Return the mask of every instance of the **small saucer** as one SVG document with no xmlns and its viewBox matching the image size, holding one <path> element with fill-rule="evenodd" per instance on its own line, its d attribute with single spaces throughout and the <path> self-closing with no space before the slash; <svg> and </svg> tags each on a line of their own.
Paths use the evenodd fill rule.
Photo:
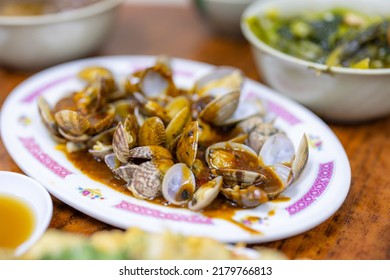
<svg viewBox="0 0 390 280">
<path fill-rule="evenodd" d="M 41 237 L 48 227 L 52 216 L 53 208 L 51 197 L 45 188 L 38 182 L 28 176 L 17 173 L 5 171 L 0 171 L 0 195 L 4 195 L 13 197 L 25 203 L 30 208 L 33 213 L 35 220 L 33 231 L 27 240 L 17 247 L 14 252 L 14 256 L 18 257 L 22 255 Z"/>
</svg>

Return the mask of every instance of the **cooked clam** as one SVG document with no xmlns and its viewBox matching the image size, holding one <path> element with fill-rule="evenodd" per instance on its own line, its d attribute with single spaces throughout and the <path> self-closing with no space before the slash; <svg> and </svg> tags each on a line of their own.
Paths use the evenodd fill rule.
<svg viewBox="0 0 390 280">
<path fill-rule="evenodd" d="M 182 133 L 176 149 L 176 154 L 177 158 L 180 162 L 185 163 L 189 167 L 191 167 L 195 160 L 197 155 L 198 143 L 198 138 L 199 130 L 197 121 L 193 121 L 187 125 L 184 129 Z"/>
<path fill-rule="evenodd" d="M 152 99 L 156 99 L 164 95 L 168 95 L 175 96 L 177 90 L 174 82 L 173 82 L 171 66 L 170 65 L 170 59 L 165 56 L 159 56 L 154 66 L 148 68 L 143 71 L 141 71 L 140 76 L 138 83 L 138 88 L 147 98 Z"/>
<path fill-rule="evenodd" d="M 243 84 L 244 78 L 242 71 L 236 68 L 232 67 L 228 67 L 218 67 L 197 80 L 195 83 L 193 91 L 200 96 L 209 95 L 218 95 L 227 91 L 236 90 L 240 90 Z"/>
<path fill-rule="evenodd" d="M 240 90 L 233 90 L 216 98 L 206 105 L 206 107 L 199 113 L 199 117 L 206 122 L 216 125 L 224 125 L 224 122 L 232 116 L 238 105 L 240 97 Z"/>
<path fill-rule="evenodd" d="M 61 130 L 67 134 L 68 133 L 75 136 L 79 136 L 84 134 L 90 127 L 91 125 L 87 118 L 82 115 L 82 114 L 75 111 L 67 110 L 62 110 L 54 114 L 54 116 L 57 124 Z"/>
<path fill-rule="evenodd" d="M 154 161 L 148 161 L 139 165 L 135 170 L 132 176 L 131 184 L 128 187 L 135 197 L 143 199 L 153 199 L 161 195 L 161 191 L 162 181 L 165 177 L 164 171 L 166 170 L 160 168 L 159 163 Z"/>
<path fill-rule="evenodd" d="M 245 208 L 252 208 L 258 206 L 263 203 L 267 202 L 269 199 L 267 193 L 259 187 L 253 186 L 249 186 L 245 188 L 241 188 L 237 185 L 232 188 L 224 188 L 220 191 L 225 197 L 238 205 Z"/>
<path fill-rule="evenodd" d="M 292 164 L 292 170 L 294 174 L 294 178 L 297 179 L 301 174 L 308 161 L 309 153 L 308 141 L 306 135 L 304 134 L 299 145 L 295 158 Z"/>
<path fill-rule="evenodd" d="M 264 165 L 269 166 L 275 164 L 290 164 L 295 156 L 295 149 L 293 144 L 290 138 L 283 134 L 278 133 L 269 137 L 264 143 L 260 151 L 259 156 Z"/>
<path fill-rule="evenodd" d="M 151 145 L 164 146 L 166 141 L 165 128 L 164 124 L 160 118 L 156 117 L 152 117 L 148 119 L 142 124 L 142 125 L 139 130 L 138 137 L 138 141 L 140 146 L 146 146 Z"/>
<path fill-rule="evenodd" d="M 186 107 L 185 107 L 172 119 L 166 128 L 166 143 L 167 145 L 171 145 L 174 140 L 181 134 L 184 128 L 191 120 L 190 110 Z"/>
<path fill-rule="evenodd" d="M 212 180 L 200 186 L 196 191 L 193 196 L 191 201 L 188 204 L 188 208 L 194 211 L 199 211 L 205 208 L 211 204 L 215 199 L 218 195 L 222 187 L 223 180 L 221 176 L 218 176 Z"/>
<path fill-rule="evenodd" d="M 179 205 L 185 205 L 191 200 L 194 193 L 196 184 L 194 175 L 189 167 L 182 163 L 177 163 L 170 168 L 165 175 L 162 184 L 162 192 L 163 196 L 170 204 Z"/>
<path fill-rule="evenodd" d="M 38 110 L 41 118 L 44 124 L 48 129 L 51 133 L 58 133 L 57 130 L 57 125 L 51 108 L 49 104 L 44 97 L 40 96 L 38 99 Z"/>
<path fill-rule="evenodd" d="M 110 69 L 98 66 L 87 67 L 79 72 L 79 77 L 84 83 L 83 88 L 59 100 L 52 108 L 42 96 L 37 100 L 40 117 L 55 141 L 66 144 L 67 152 L 89 152 L 95 160 L 104 162 L 113 174 L 136 198 L 150 200 L 157 199 L 165 205 L 171 204 L 198 211 L 208 208 L 213 209 L 218 204 L 212 204 L 217 197 L 242 208 L 256 207 L 263 203 L 276 198 L 296 181 L 307 164 L 309 149 L 305 134 L 296 150 L 290 138 L 271 121 L 261 100 L 242 91 L 245 78 L 242 71 L 232 67 L 217 67 L 195 81 L 195 85 L 182 89 L 176 86 L 169 58 L 160 56 L 154 65 L 138 70 L 126 76 L 124 81 L 118 83 Z"/>
<path fill-rule="evenodd" d="M 153 146 L 141 146 L 132 148 L 129 152 L 129 158 L 134 159 L 154 160 L 161 159 L 172 159 L 172 155 L 171 155 L 170 151 L 163 147 L 159 146 L 151 145 Z"/>
<path fill-rule="evenodd" d="M 129 155 L 129 147 L 133 144 L 131 143 L 135 143 L 135 139 L 126 131 L 122 123 L 119 123 L 116 128 L 115 132 L 113 136 L 113 142 L 112 144 L 113 150 L 116 156 L 121 162 L 125 163 L 128 161 Z"/>
<path fill-rule="evenodd" d="M 113 136 L 112 145 L 114 152 L 117 157 L 121 162 L 126 163 L 129 157 L 129 150 L 137 145 L 137 136 L 139 128 L 135 116 L 130 113 L 125 120 L 124 124 L 120 123 L 117 126 Z"/>
<path fill-rule="evenodd" d="M 245 145 L 232 142 L 221 142 L 210 146 L 207 148 L 205 157 L 208 164 L 210 168 L 221 169 L 226 168 L 246 170 L 256 170 L 259 165 L 259 160 L 257 155 L 252 149 Z"/>
<path fill-rule="evenodd" d="M 155 160 L 157 161 L 148 161 L 141 164 L 135 170 L 132 177 L 131 183 L 128 187 L 135 197 L 143 199 L 153 199 L 161 195 L 162 183 L 163 178 L 166 178 L 165 173 L 168 167 L 174 164 L 171 160 L 163 160 L 163 162 Z"/>
</svg>

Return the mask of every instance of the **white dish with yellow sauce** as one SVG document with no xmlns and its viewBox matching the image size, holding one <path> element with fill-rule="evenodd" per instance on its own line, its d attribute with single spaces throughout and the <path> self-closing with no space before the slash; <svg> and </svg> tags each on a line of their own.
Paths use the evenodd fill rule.
<svg viewBox="0 0 390 280">
<path fill-rule="evenodd" d="M 31 178 L 21 174 L 4 171 L 0 171 L 0 238 L 0 250 L 4 250 L 10 252 L 16 257 L 21 255 L 40 238 L 47 228 L 51 219 L 53 207 L 50 196 L 44 187 L 36 181 Z"/>
</svg>

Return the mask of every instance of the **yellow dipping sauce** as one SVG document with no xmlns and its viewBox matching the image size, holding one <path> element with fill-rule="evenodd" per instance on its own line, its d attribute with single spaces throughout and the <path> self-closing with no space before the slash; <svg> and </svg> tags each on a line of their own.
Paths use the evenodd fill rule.
<svg viewBox="0 0 390 280">
<path fill-rule="evenodd" d="M 15 249 L 24 242 L 30 237 L 33 231 L 35 224 L 35 218 L 32 210 L 27 203 L 20 199 L 16 197 L 7 195 L 0 194 L 0 248 Z"/>
</svg>

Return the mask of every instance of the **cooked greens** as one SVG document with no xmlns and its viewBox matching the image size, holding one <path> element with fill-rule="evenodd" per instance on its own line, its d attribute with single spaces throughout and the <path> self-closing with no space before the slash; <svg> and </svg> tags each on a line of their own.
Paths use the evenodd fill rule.
<svg viewBox="0 0 390 280">
<path fill-rule="evenodd" d="M 262 17 L 251 17 L 247 19 L 247 23 L 254 34 L 267 44 L 285 53 L 301 59 L 324 64 L 331 66 L 337 66 L 366 69 L 371 68 L 390 68 L 390 18 L 386 19 L 378 16 L 368 16 L 357 12 L 342 8 L 332 9 L 332 10 L 315 14 L 307 14 L 286 18 L 281 17 L 277 11 L 272 10 Z"/>
</svg>

